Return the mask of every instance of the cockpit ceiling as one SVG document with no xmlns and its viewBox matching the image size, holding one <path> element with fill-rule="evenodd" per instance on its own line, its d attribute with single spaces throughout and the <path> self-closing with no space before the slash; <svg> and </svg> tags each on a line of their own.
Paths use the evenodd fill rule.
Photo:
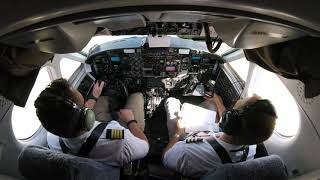
<svg viewBox="0 0 320 180">
<path fill-rule="evenodd" d="M 71 22 L 66 22 L 50 26 L 35 29 L 0 37 L 0 42 L 12 46 L 37 49 L 43 52 L 56 53 L 68 53 L 81 51 L 83 47 L 87 44 L 91 37 L 98 34 L 111 35 L 177 35 L 184 38 L 205 41 L 205 36 L 203 23 L 208 23 L 210 27 L 210 34 L 211 38 L 219 37 L 227 44 L 232 47 L 237 48 L 250 49 L 257 48 L 289 40 L 308 35 L 308 32 L 289 26 L 256 20 L 249 18 L 243 18 L 234 16 L 195 11 L 160 11 L 112 15 L 78 19 Z"/>
</svg>

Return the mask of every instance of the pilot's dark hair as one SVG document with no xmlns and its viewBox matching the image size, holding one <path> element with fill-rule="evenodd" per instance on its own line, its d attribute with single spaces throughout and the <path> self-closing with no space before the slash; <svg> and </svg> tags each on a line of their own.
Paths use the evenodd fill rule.
<svg viewBox="0 0 320 180">
<path fill-rule="evenodd" d="M 41 123 L 46 130 L 58 136 L 67 138 L 74 137 L 78 134 L 79 128 L 79 122 L 73 122 L 76 121 L 73 117 L 74 107 L 69 103 L 65 102 L 70 101 L 75 102 L 76 98 L 73 92 L 72 92 L 70 84 L 64 79 L 57 79 L 52 82 L 46 89 L 42 91 L 38 97 L 35 102 L 36 113 Z"/>
<path fill-rule="evenodd" d="M 241 119 L 242 123 L 241 128 L 238 135 L 239 141 L 243 143 L 241 144 L 246 144 L 248 145 L 253 144 L 257 144 L 261 143 L 269 138 L 272 134 L 274 130 L 276 122 L 277 115 L 274 107 L 270 101 L 266 99 L 262 99 L 264 100 L 257 100 L 251 104 L 248 105 L 244 107 L 240 108 L 241 114 Z"/>
</svg>

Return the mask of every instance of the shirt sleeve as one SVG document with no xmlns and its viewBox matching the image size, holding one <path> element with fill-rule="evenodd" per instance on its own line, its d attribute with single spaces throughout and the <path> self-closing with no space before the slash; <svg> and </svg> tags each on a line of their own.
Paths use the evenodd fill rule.
<svg viewBox="0 0 320 180">
<path fill-rule="evenodd" d="M 256 149 L 257 145 L 250 145 L 249 148 L 248 157 L 247 155 L 247 160 L 251 160 L 255 158 L 254 157 L 256 153 Z"/>
<path fill-rule="evenodd" d="M 210 170 L 215 169 L 218 165 L 219 159 L 214 151 L 210 145 L 204 142 L 202 143 L 192 143 L 188 144 L 183 141 L 180 141 L 171 148 L 166 152 L 163 158 L 163 164 L 168 168 L 178 172 L 185 176 L 194 178 L 198 178 L 206 173 Z"/>
<path fill-rule="evenodd" d="M 124 134 L 123 148 L 122 157 L 124 164 L 134 160 L 141 159 L 146 156 L 149 150 L 149 146 L 147 142 L 139 138 L 134 136 L 128 129 L 125 129 L 124 132 L 125 136 Z"/>
<path fill-rule="evenodd" d="M 62 149 L 61 149 L 59 141 L 59 137 L 49 132 L 47 134 L 47 142 L 49 149 L 62 152 Z"/>
<path fill-rule="evenodd" d="M 186 149 L 186 144 L 181 141 L 179 142 L 178 142 L 165 153 L 163 158 L 163 162 L 164 166 L 170 169 L 183 173 L 182 170 L 184 169 L 188 169 L 188 158 L 185 157 L 187 156 Z"/>
</svg>

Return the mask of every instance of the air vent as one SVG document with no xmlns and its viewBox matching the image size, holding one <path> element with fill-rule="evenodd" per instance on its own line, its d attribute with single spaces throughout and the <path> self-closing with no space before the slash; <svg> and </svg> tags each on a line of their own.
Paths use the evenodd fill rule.
<svg viewBox="0 0 320 180">
<path fill-rule="evenodd" d="M 303 83 L 299 81 L 297 84 L 297 86 L 296 90 L 299 97 L 302 103 L 304 103 L 304 105 L 309 106 L 313 106 L 311 105 L 315 102 L 315 98 L 305 98 L 304 91 L 306 90 L 304 90 L 305 88 Z"/>
<path fill-rule="evenodd" d="M 2 155 L 2 154 L 4 146 L 4 144 L 0 142 L 0 161 L 3 156 Z"/>
<path fill-rule="evenodd" d="M 0 121 L 1 121 L 5 114 L 8 110 L 12 103 L 12 102 L 8 100 L 2 96 L 0 96 Z"/>
</svg>

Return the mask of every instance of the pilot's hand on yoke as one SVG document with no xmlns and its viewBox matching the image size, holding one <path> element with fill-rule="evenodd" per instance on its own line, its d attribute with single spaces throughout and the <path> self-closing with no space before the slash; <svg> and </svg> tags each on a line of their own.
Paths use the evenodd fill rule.
<svg viewBox="0 0 320 180">
<path fill-rule="evenodd" d="M 134 115 L 132 110 L 130 109 L 121 109 L 119 113 L 119 119 L 126 123 L 130 122 L 128 121 L 134 120 Z"/>
</svg>

